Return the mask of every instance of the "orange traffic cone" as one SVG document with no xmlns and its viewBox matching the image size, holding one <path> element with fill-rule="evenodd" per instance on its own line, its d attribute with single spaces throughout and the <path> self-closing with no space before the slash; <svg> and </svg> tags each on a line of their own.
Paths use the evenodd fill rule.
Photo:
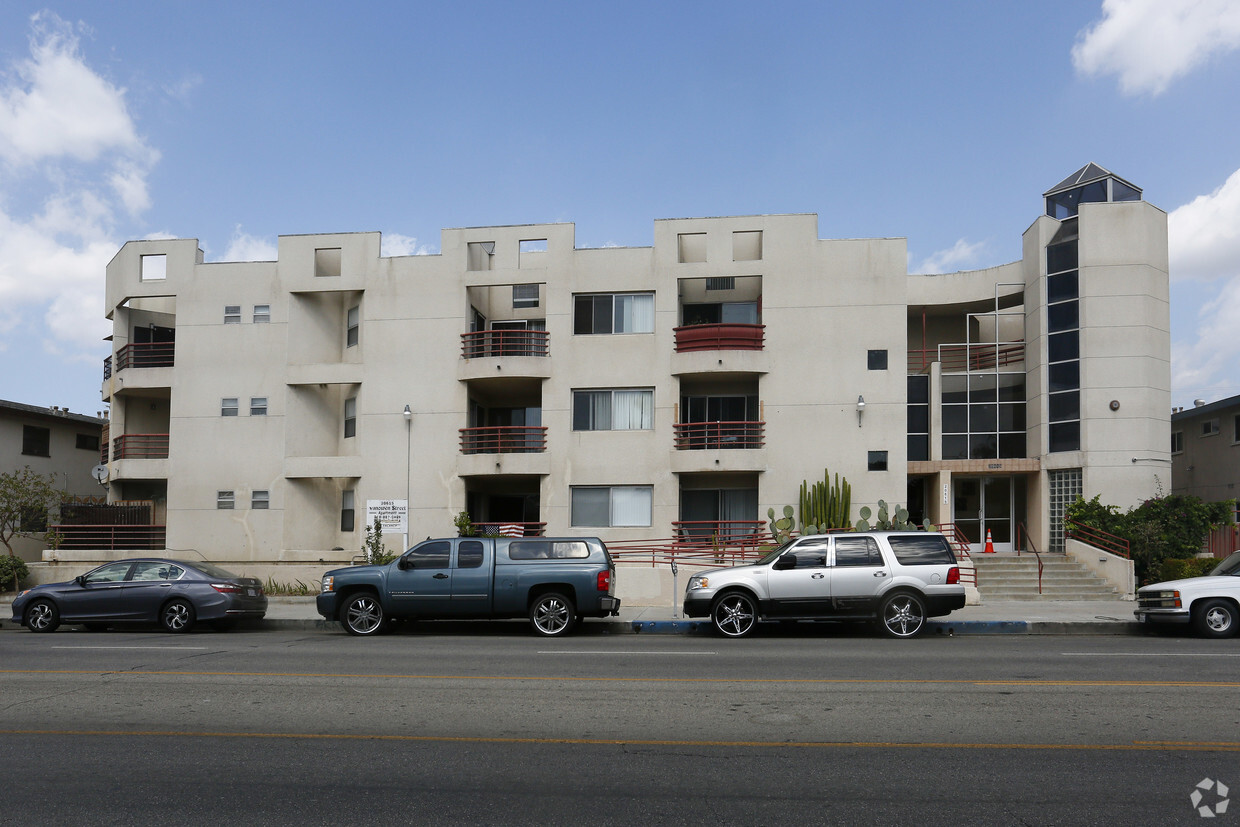
<svg viewBox="0 0 1240 827">
<path fill-rule="evenodd" d="M 995 553 L 991 535 L 991 530 L 988 529 L 986 533 L 986 540 L 983 554 L 984 553 Z"/>
</svg>

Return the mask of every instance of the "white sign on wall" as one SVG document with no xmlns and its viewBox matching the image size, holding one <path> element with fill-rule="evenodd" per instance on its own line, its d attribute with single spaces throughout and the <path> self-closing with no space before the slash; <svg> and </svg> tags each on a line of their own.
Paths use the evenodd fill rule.
<svg viewBox="0 0 1240 827">
<path fill-rule="evenodd" d="M 372 527 L 377 517 L 384 534 L 396 533 L 401 534 L 408 534 L 407 517 L 408 505 L 407 500 L 401 499 L 399 500 L 367 500 L 366 507 L 366 525 Z"/>
<path fill-rule="evenodd" d="M 942 504 L 946 506 L 950 504 L 950 499 L 949 492 L 950 486 L 947 482 L 942 485 Z"/>
</svg>

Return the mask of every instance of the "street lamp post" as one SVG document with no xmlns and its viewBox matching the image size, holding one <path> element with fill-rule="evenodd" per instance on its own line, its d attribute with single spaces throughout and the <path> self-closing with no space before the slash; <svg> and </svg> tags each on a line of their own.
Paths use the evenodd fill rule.
<svg viewBox="0 0 1240 827">
<path fill-rule="evenodd" d="M 407 403 L 402 410 L 406 426 L 407 439 L 406 462 L 406 510 L 405 523 L 406 531 L 402 537 L 402 552 L 408 548 L 408 539 L 411 485 L 411 434 L 412 412 L 410 407 Z"/>
</svg>

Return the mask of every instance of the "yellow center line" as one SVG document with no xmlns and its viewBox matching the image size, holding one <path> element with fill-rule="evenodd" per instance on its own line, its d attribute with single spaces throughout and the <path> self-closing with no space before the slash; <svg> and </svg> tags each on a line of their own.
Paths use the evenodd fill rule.
<svg viewBox="0 0 1240 827">
<path fill-rule="evenodd" d="M 635 739 L 559 738 L 362 734 L 216 732 L 76 730 L 0 730 L 2 736 L 59 736 L 236 738 L 345 741 L 364 740 L 422 743 L 509 744 L 536 745 L 623 746 L 838 749 L 1001 749 L 1024 750 L 1117 751 L 1211 751 L 1240 752 L 1240 742 L 1195 742 L 1139 741 L 1123 744 L 972 743 L 924 742 L 841 742 L 785 741 Z"/>
<path fill-rule="evenodd" d="M 536 676 L 333 673 L 144 670 L 140 671 L 2 669 L 0 674 L 132 676 L 138 677 L 155 676 L 244 677 L 354 679 L 543 682 L 738 684 L 893 685 L 1038 686 L 1079 687 L 1129 687 L 1240 688 L 1240 682 L 1204 681 L 1124 681 L 1100 680 L 989 679 L 925 679 L 825 678 L 655 677 L 620 676 Z"/>
</svg>

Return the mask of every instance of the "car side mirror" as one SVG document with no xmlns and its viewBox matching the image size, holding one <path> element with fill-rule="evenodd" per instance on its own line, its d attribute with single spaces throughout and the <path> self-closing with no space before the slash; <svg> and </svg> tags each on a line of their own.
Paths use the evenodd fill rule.
<svg viewBox="0 0 1240 827">
<path fill-rule="evenodd" d="M 797 562 L 795 555 L 789 554 L 785 554 L 776 560 L 772 567 L 775 570 L 787 570 L 795 568 Z"/>
<path fill-rule="evenodd" d="M 413 567 L 411 560 L 407 557 L 401 557 L 398 562 L 398 568 L 401 570 L 407 570 Z"/>
<path fill-rule="evenodd" d="M 76 584 L 80 587 L 84 587 L 86 584 L 86 580 L 85 575 L 80 575 L 75 578 Z"/>
</svg>

